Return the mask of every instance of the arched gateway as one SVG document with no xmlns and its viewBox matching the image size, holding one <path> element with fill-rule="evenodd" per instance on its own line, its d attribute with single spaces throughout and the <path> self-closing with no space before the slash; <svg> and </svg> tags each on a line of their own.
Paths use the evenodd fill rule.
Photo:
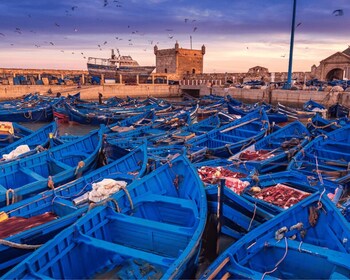
<svg viewBox="0 0 350 280">
<path fill-rule="evenodd" d="M 315 77 L 321 80 L 326 80 L 330 81 L 334 79 L 350 79 L 350 47 L 342 52 L 337 52 L 321 61 L 319 66 L 313 69 Z"/>
<path fill-rule="evenodd" d="M 327 73 L 326 78 L 326 80 L 329 81 L 335 80 L 339 80 L 343 79 L 344 75 L 344 70 L 339 68 L 336 68 L 331 70 Z"/>
</svg>

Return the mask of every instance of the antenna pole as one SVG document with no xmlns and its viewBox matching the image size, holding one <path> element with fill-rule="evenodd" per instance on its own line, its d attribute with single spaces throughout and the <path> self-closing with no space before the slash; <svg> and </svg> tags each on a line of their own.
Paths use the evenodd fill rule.
<svg viewBox="0 0 350 280">
<path fill-rule="evenodd" d="M 192 51 L 192 36 L 190 36 L 190 47 Z"/>
<path fill-rule="evenodd" d="M 293 0 L 293 14 L 291 31 L 290 46 L 289 60 L 288 75 L 287 83 L 285 86 L 286 89 L 290 89 L 291 87 L 292 68 L 293 53 L 294 41 L 295 22 L 296 8 L 296 0 Z"/>
</svg>

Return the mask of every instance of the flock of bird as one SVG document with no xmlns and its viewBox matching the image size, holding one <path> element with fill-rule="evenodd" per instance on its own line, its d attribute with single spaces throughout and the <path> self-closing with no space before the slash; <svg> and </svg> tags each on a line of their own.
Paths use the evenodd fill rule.
<svg viewBox="0 0 350 280">
<path fill-rule="evenodd" d="M 115 36 L 116 41 L 126 41 L 129 46 L 134 46 L 135 36 L 143 36 L 146 34 L 137 30 L 131 30 L 129 38 L 123 38 L 120 36 Z M 117 8 L 122 8 L 123 6 L 121 0 L 102 0 L 102 6 L 105 7 L 112 8 L 113 6 Z M 40 43 L 33 43 L 33 46 L 37 48 L 53 46 L 59 45 L 53 41 L 44 41 Z M 64 11 L 66 16 L 73 16 L 80 8 L 79 6 L 75 5 Z M 107 45 L 113 45 L 116 42 L 110 42 L 106 41 L 96 44 L 98 50 L 102 51 L 104 46 L 105 47 L 111 48 Z M 164 29 L 167 33 L 167 39 L 175 39 L 175 35 L 173 33 L 173 29 Z M 57 28 L 61 28 L 66 24 L 55 21 L 52 25 Z M 148 44 L 153 47 L 153 43 L 159 44 L 159 41 L 153 39 L 147 39 Z M 191 23 L 193 24 L 198 20 L 194 19 L 185 18 L 183 23 Z M 18 27 L 16 27 L 14 32 L 22 35 L 25 31 Z M 198 28 L 197 26 L 190 27 L 194 33 Z M 79 31 L 78 27 L 74 27 L 71 31 L 77 32 Z M 6 34 L 0 32 L 0 37 L 6 37 Z M 84 52 L 80 52 L 84 59 L 86 59 Z M 79 54 L 79 52 L 72 51 L 71 54 Z M 28 18 L 32 18 L 32 14 L 27 14 Z M 128 30 L 133 28 L 129 25 L 127 25 Z M 30 32 L 35 34 L 37 31 L 30 30 Z M 143 51 L 147 51 L 147 47 L 143 47 Z M 66 51 L 61 49 L 60 52 L 63 53 Z M 9 45 L 13 46 L 16 44 L 12 43 Z M 64 39 L 68 40 L 68 37 L 64 37 Z M 145 46 L 145 44 L 142 45 Z"/>
<path fill-rule="evenodd" d="M 137 35 L 142 36 L 146 35 L 138 30 L 134 30 L 129 33 L 133 36 L 126 39 L 119 36 L 114 36 L 117 41 L 127 40 L 128 45 L 131 46 L 134 44 L 133 37 Z M 112 5 L 119 9 L 123 7 L 121 0 L 103 0 L 102 7 L 112 7 Z M 195 19 L 184 18 L 184 24 L 191 24 L 191 28 L 192 32 L 196 32 L 198 29 L 198 27 L 193 25 L 198 21 Z M 73 16 L 75 12 L 79 9 L 79 6 L 75 5 L 65 10 L 65 16 Z M 42 45 L 51 46 L 55 46 L 55 43 L 52 41 L 43 41 L 43 44 L 36 43 L 32 45 L 39 49 Z M 109 44 L 114 44 L 114 42 L 110 43 L 106 40 L 96 45 L 100 51 Z M 344 16 L 344 9 L 337 9 L 332 12 L 332 16 Z M 164 29 L 167 33 L 167 39 L 174 39 L 174 34 L 173 29 Z M 16 26 L 14 32 L 20 35 L 24 32 L 21 28 L 17 27 Z M 153 47 L 153 43 L 159 44 L 159 42 L 148 38 L 147 43 Z M 53 25 L 57 28 L 61 28 L 61 24 L 58 22 L 54 22 Z M 80 30 L 75 26 L 71 31 L 77 32 Z M 303 24 L 300 22 L 294 27 L 298 28 Z M 0 37 L 6 37 L 6 34 L 0 32 Z M 86 59 L 84 52 L 80 52 L 84 59 Z M 71 54 L 78 54 L 79 52 L 72 51 Z M 32 18 L 32 14 L 28 14 L 28 18 Z M 127 25 L 127 29 L 131 29 L 131 25 Z M 143 47 L 143 51 L 147 51 L 147 47 Z M 282 54 L 281 57 L 286 57 L 286 54 Z M 36 32 L 32 30 L 29 31 L 35 34 Z M 10 43 L 11 46 L 14 46 L 14 43 Z M 249 51 L 249 46 L 245 48 Z M 64 50 L 60 50 L 60 52 L 64 53 Z M 66 36 L 64 39 L 68 39 Z"/>
</svg>

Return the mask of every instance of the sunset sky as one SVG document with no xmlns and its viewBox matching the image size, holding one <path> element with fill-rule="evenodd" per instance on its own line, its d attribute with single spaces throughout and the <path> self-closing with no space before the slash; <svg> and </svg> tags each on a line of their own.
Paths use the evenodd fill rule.
<svg viewBox="0 0 350 280">
<path fill-rule="evenodd" d="M 192 36 L 193 48 L 200 49 L 203 44 L 207 47 L 204 62 L 204 72 L 245 72 L 251 67 L 258 65 L 266 67 L 271 71 L 287 71 L 293 0 L 143 0 L 59 0 L 0 0 L 0 67 L 75 69 L 86 69 L 87 56 L 109 58 L 111 48 L 119 48 L 121 55 L 130 55 L 142 65 L 156 65 L 153 48 L 156 43 L 159 49 L 173 48 L 177 40 L 182 48 L 190 48 L 190 36 Z M 350 43 L 350 0 L 298 0 L 297 7 L 295 45 L 293 71 L 310 71 L 310 67 L 335 52 L 345 50 Z M 342 10 L 342 15 L 334 10 Z"/>
</svg>

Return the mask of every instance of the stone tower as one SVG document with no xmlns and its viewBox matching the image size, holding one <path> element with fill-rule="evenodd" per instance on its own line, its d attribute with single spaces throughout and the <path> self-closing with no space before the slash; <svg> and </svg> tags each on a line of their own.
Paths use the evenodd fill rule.
<svg viewBox="0 0 350 280">
<path fill-rule="evenodd" d="M 157 46 L 154 46 L 154 53 L 156 56 L 156 73 L 173 74 L 173 79 L 180 79 L 180 77 L 186 74 L 203 74 L 203 60 L 205 52 L 205 48 L 204 44 L 200 50 L 186 49 L 180 48 L 178 42 L 176 42 L 174 48 L 168 49 L 159 50 Z"/>
</svg>

